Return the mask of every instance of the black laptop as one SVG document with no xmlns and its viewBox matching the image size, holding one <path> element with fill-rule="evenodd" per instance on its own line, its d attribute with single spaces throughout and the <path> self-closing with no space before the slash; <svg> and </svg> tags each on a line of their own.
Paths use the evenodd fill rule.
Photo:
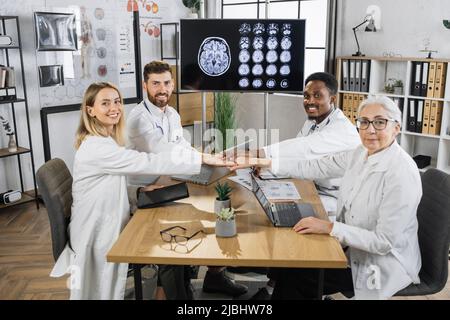
<svg viewBox="0 0 450 320">
<path fill-rule="evenodd" d="M 310 216 L 315 216 L 314 210 L 311 205 L 306 203 L 286 202 L 270 202 L 261 189 L 258 182 L 259 179 L 255 177 L 253 173 L 251 174 L 252 182 L 252 190 L 267 216 L 274 226 L 279 227 L 292 227 L 301 219 Z"/>
</svg>

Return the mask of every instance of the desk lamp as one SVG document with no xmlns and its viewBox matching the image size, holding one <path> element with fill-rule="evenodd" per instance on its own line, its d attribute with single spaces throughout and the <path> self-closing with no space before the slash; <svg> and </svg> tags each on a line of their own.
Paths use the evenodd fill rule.
<svg viewBox="0 0 450 320">
<path fill-rule="evenodd" d="M 376 32 L 375 22 L 373 16 L 371 15 L 369 15 L 364 18 L 364 21 L 352 28 L 356 42 L 357 46 L 357 51 L 354 55 L 353 53 L 352 56 L 366 56 L 360 52 L 360 47 L 356 32 L 357 29 L 364 24 L 368 22 L 365 29 L 366 32 Z"/>
</svg>

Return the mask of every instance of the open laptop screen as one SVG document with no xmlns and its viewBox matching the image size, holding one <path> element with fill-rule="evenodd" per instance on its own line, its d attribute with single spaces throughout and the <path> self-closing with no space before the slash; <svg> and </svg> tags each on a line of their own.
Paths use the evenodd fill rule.
<svg viewBox="0 0 450 320">
<path fill-rule="evenodd" d="M 258 187 L 257 192 L 256 190 L 255 194 L 256 197 L 265 211 L 269 210 L 270 203 L 265 196 L 261 189 Z"/>
</svg>

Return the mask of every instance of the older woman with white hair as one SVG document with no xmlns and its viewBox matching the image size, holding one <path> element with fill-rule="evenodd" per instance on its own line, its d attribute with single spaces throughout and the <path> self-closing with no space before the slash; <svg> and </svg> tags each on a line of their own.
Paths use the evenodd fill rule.
<svg viewBox="0 0 450 320">
<path fill-rule="evenodd" d="M 357 125 L 362 144 L 353 151 L 339 153 L 315 160 L 281 159 L 271 165 L 275 174 L 286 174 L 304 179 L 333 178 L 342 177 L 336 222 L 322 220 L 312 217 L 302 219 L 294 227 L 295 231 L 302 234 L 329 234 L 337 238 L 345 250 L 349 263 L 349 269 L 326 270 L 324 274 L 324 293 L 353 292 L 356 299 L 387 299 L 410 284 L 419 282 L 418 274 L 421 267 L 421 259 L 418 243 L 416 211 L 422 195 L 421 180 L 417 166 L 410 156 L 397 144 L 396 137 L 400 133 L 401 119 L 401 112 L 391 99 L 384 97 L 374 97 L 361 102 L 358 112 Z M 288 269 L 277 273 L 277 280 L 272 299 L 310 299 L 315 297 L 317 290 L 317 270 L 309 269 Z"/>
</svg>

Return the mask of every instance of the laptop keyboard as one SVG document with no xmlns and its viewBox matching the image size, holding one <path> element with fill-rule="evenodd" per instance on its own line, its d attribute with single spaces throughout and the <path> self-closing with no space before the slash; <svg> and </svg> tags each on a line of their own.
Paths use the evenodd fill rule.
<svg viewBox="0 0 450 320">
<path fill-rule="evenodd" d="M 279 221 L 280 219 L 279 223 L 284 226 L 293 226 L 300 220 L 298 208 L 295 203 L 277 203 L 275 205 L 278 215 Z"/>
</svg>

